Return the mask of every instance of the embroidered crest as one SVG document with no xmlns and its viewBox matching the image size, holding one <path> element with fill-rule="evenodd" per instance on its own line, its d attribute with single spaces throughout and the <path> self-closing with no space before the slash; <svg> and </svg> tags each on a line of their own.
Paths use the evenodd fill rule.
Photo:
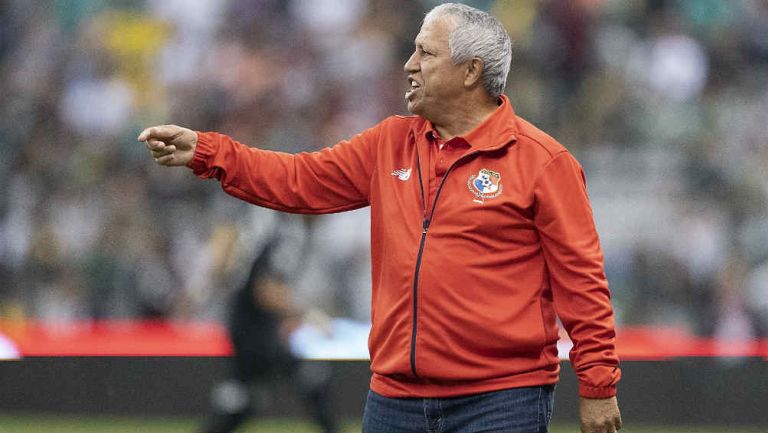
<svg viewBox="0 0 768 433">
<path fill-rule="evenodd" d="M 497 198 L 502 192 L 502 186 L 500 180 L 501 177 L 499 173 L 488 169 L 481 169 L 477 175 L 470 175 L 468 183 L 468 187 L 475 197 L 475 202 L 482 203 L 487 199 Z"/>
</svg>

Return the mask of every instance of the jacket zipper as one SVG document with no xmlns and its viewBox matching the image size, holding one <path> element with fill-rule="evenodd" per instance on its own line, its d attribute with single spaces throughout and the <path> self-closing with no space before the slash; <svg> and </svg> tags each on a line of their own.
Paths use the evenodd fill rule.
<svg viewBox="0 0 768 433">
<path fill-rule="evenodd" d="M 435 212 L 437 202 L 446 179 L 455 166 L 461 161 L 480 152 L 481 151 L 477 151 L 464 155 L 452 163 L 443 176 L 432 204 L 432 208 L 428 218 L 427 213 L 427 209 L 419 155 L 417 147 L 416 155 L 417 157 L 417 171 L 423 207 L 422 233 L 417 258 L 414 275 L 413 292 L 413 313 L 410 358 L 411 371 L 416 378 L 420 377 L 417 371 L 416 364 L 416 343 L 418 316 L 418 285 L 419 275 L 427 233 Z"/>
</svg>

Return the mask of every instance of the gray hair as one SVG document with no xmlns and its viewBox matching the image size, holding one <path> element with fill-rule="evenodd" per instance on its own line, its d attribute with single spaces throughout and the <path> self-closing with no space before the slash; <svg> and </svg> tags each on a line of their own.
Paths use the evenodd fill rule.
<svg viewBox="0 0 768 433">
<path fill-rule="evenodd" d="M 455 26 L 449 34 L 449 45 L 453 64 L 463 63 L 476 57 L 482 60 L 484 64 L 482 79 L 483 86 L 490 96 L 497 98 L 503 93 L 510 68 L 512 45 L 510 38 L 504 27 L 497 18 L 488 13 L 460 3 L 446 3 L 437 6 L 427 13 L 424 19 L 424 24 L 438 17 L 448 16 L 454 19 Z"/>
</svg>

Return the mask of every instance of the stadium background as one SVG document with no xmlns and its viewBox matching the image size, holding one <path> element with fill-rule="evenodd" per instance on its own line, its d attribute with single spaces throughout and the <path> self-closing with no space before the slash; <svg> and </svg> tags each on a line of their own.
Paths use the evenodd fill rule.
<svg viewBox="0 0 768 433">
<path fill-rule="evenodd" d="M 177 395 L 202 395 L 228 348 L 220 336 L 226 298 L 247 262 L 247 235 L 254 211 L 221 193 L 216 183 L 197 181 L 189 172 L 155 167 L 135 138 L 143 126 L 168 122 L 227 133 L 246 143 L 291 152 L 320 149 L 405 109 L 401 97 L 407 85 L 402 69 L 425 10 L 438 2 L 426 0 L 43 0 L 1 0 L 0 9 L 0 330 L 27 358 L 0 363 L 0 431 L 21 413 L 182 416 L 205 410 L 204 394 L 185 405 L 167 403 Z M 466 2 L 492 12 L 504 22 L 516 46 L 507 91 L 517 111 L 564 143 L 584 164 L 616 310 L 619 350 L 626 362 L 622 404 L 629 425 L 661 423 L 724 426 L 748 425 L 765 432 L 768 371 L 768 3 L 761 0 L 481 0 Z M 295 288 L 296 303 L 364 323 L 369 315 L 368 228 L 366 211 L 313 218 L 314 245 L 306 276 Z M 366 378 L 364 361 L 344 361 L 335 366 L 347 413 L 355 415 Z M 572 373 L 565 367 L 556 418 L 566 422 L 574 413 Z M 292 418 L 301 415 L 277 406 L 271 415 Z M 156 355 L 135 357 L 82 357 L 77 355 Z M 26 414 L 19 425 L 45 418 Z"/>
</svg>

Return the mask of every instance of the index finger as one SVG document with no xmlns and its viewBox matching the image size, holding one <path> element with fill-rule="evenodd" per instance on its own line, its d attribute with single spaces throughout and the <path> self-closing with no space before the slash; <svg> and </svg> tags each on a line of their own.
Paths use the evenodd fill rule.
<svg viewBox="0 0 768 433">
<path fill-rule="evenodd" d="M 180 128 L 174 125 L 161 125 L 147 128 L 141 132 L 138 137 L 137 136 L 138 141 L 146 141 L 150 138 L 155 138 L 160 140 L 164 140 L 171 139 L 179 132 Z"/>
<path fill-rule="evenodd" d="M 138 141 L 142 142 L 146 142 L 153 134 L 155 128 L 153 127 L 152 127 L 144 129 L 137 138 Z"/>
</svg>

